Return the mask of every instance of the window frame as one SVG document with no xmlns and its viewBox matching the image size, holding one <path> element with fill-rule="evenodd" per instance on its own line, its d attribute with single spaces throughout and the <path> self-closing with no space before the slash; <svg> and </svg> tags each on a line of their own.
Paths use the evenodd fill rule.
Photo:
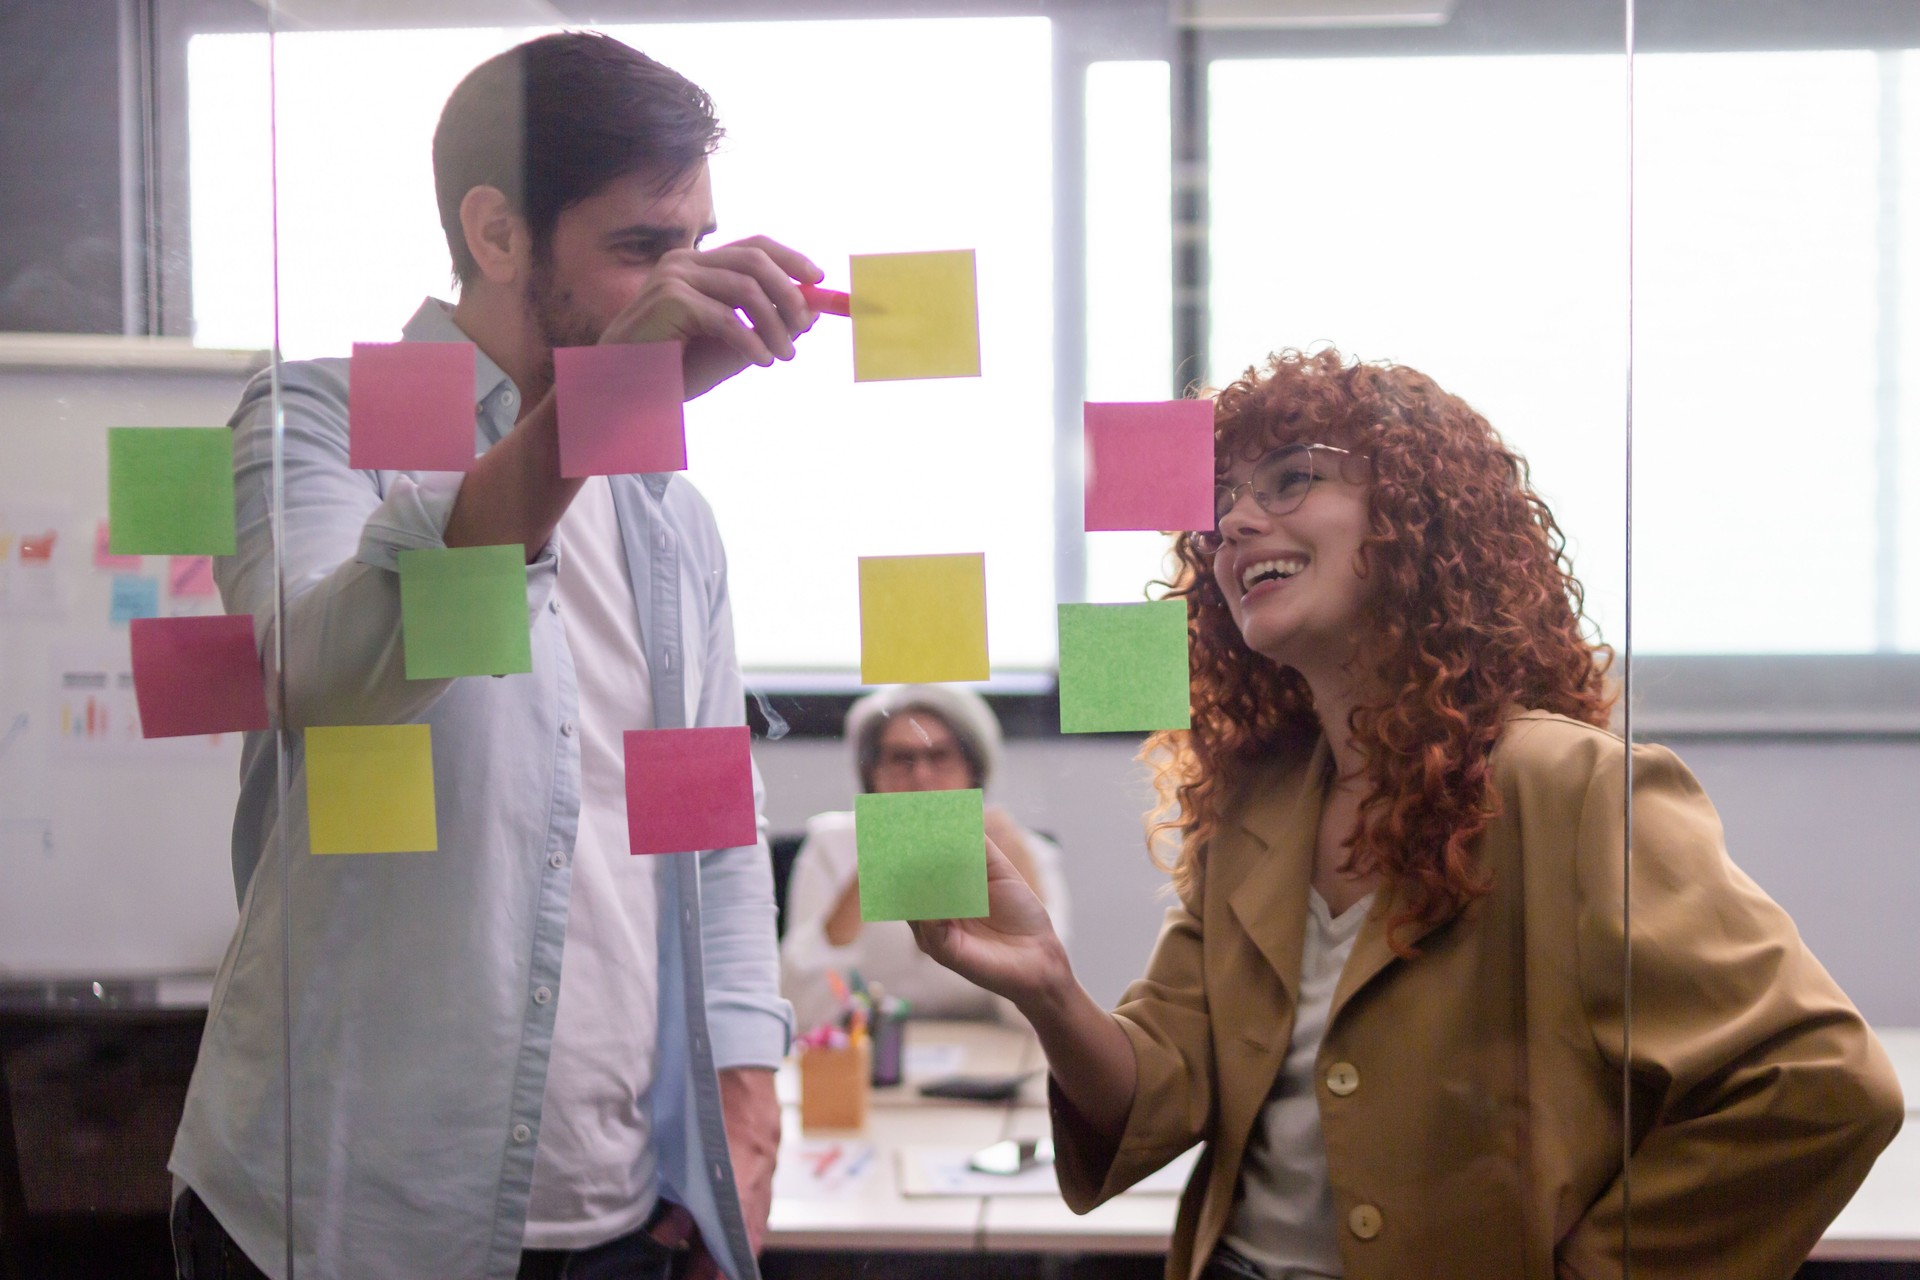
<svg viewBox="0 0 1920 1280">
<path fill-rule="evenodd" d="M 1207 324 L 1205 84 L 1212 62 L 1239 59 L 1625 52 L 1625 6 L 1615 0 L 1460 0 L 1449 22 L 1432 27 L 1218 30 L 1179 26 L 1177 0 L 998 0 L 915 4 L 908 13 L 887 0 L 836 0 L 808 14 L 818 19 L 1044 16 L 1053 28 L 1054 464 L 1055 595 L 1062 603 L 1085 600 L 1087 535 L 1080 529 L 1082 475 L 1081 408 L 1086 392 L 1086 87 L 1088 66 L 1099 61 L 1159 60 L 1169 64 L 1174 208 L 1174 368 L 1181 383 L 1205 367 Z M 1635 668 L 1635 733 L 1663 734 L 1920 737 L 1920 653 L 1770 655 L 1622 655 Z M 202 33 L 380 26 L 472 25 L 467 14 L 395 6 L 370 24 L 363 6 L 344 7 L 352 23 L 321 23 L 305 0 L 151 0 L 141 39 L 128 44 L 151 98 L 143 170 L 150 198 L 145 259 L 150 324 L 161 335 L 185 336 L 191 329 L 187 164 L 186 42 Z M 1634 14 L 1634 52 L 1708 52 L 1920 48 L 1920 13 L 1888 0 L 1830 0 L 1814 13 L 1790 0 L 1663 0 Z M 858 690 L 857 674 L 754 672 L 749 682 L 778 705 L 796 733 L 838 733 L 840 713 Z M 779 0 L 617 0 L 577 19 L 594 23 L 793 20 L 792 6 Z M 1014 736 L 1053 736 L 1054 674 L 1019 671 L 997 676 L 990 686 Z M 572 20 L 569 4 L 530 5 L 527 20 Z"/>
</svg>

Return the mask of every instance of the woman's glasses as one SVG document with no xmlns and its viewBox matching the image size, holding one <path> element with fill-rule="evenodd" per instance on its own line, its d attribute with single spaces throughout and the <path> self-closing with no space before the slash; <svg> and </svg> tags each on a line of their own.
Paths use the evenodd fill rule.
<svg viewBox="0 0 1920 1280">
<path fill-rule="evenodd" d="M 1223 539 L 1219 528 L 1237 504 L 1242 492 L 1250 492 L 1256 504 L 1270 516 L 1283 516 L 1296 510 L 1304 501 L 1315 481 L 1346 472 L 1349 467 L 1365 459 L 1349 449 L 1318 443 L 1284 445 L 1265 454 L 1256 462 L 1250 479 L 1237 485 L 1218 484 L 1215 491 L 1215 529 L 1194 534 L 1192 540 L 1201 551 L 1210 553 L 1219 547 Z"/>
</svg>

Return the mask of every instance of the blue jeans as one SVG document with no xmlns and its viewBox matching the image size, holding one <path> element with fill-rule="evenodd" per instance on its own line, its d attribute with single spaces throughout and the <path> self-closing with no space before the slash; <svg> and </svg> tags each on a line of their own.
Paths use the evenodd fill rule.
<svg viewBox="0 0 1920 1280">
<path fill-rule="evenodd" d="M 651 1220 L 643 1228 L 604 1244 L 581 1250 L 530 1250 L 522 1253 L 518 1280 L 669 1280 L 677 1274 L 677 1263 L 689 1256 L 685 1249 L 670 1249 L 651 1238 Z M 189 1188 L 175 1201 L 172 1217 L 172 1234 L 177 1280 L 267 1280 L 265 1273 L 242 1252 L 204 1203 Z"/>
</svg>

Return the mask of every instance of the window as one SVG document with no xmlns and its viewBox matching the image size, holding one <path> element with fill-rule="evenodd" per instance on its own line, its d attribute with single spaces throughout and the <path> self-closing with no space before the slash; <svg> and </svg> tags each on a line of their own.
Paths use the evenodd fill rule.
<svg viewBox="0 0 1920 1280">
<path fill-rule="evenodd" d="M 750 670 L 850 670 L 858 666 L 857 556 L 985 551 L 991 652 L 995 669 L 1047 668 L 1054 658 L 1052 102 L 1051 30 L 1043 18 L 711 24 L 605 28 L 691 77 L 712 93 L 729 134 L 713 164 L 721 240 L 765 232 L 808 253 L 843 284 L 848 253 L 969 247 L 978 250 L 983 378 L 853 385 L 846 322 L 827 317 L 805 340 L 806 359 L 738 379 L 688 407 L 690 477 L 712 502 L 728 539 L 740 658 Z M 483 30 L 286 33 L 277 37 L 281 344 L 289 358 L 345 354 L 354 340 L 391 340 L 425 294 L 448 297 L 448 259 L 432 196 L 429 138 L 447 94 L 471 66 L 536 31 Z M 272 331 L 264 36 L 199 35 L 189 50 L 196 341 L 217 345 L 265 345 Z"/>
</svg>

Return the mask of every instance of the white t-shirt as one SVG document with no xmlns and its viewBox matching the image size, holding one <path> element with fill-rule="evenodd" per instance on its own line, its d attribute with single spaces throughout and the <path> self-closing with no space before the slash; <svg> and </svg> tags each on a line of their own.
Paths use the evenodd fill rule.
<svg viewBox="0 0 1920 1280">
<path fill-rule="evenodd" d="M 838 1007 L 825 974 L 834 969 L 844 977 L 856 970 L 866 983 L 878 983 L 887 994 L 907 999 L 915 1014 L 933 1017 L 1016 1018 L 1011 1006 L 921 953 L 906 922 L 896 921 L 866 922 L 852 944 L 836 948 L 825 937 L 824 923 L 858 871 L 853 813 L 838 810 L 816 815 L 808 821 L 805 839 L 797 854 L 787 890 L 786 929 L 781 948 L 782 989 L 795 1009 L 796 1028 L 802 1033 L 835 1015 Z M 1021 835 L 1032 857 L 1046 908 L 1063 943 L 1068 940 L 1068 905 L 1059 847 L 1022 826 Z"/>
<path fill-rule="evenodd" d="M 1336 1280 L 1344 1274 L 1318 1102 L 1316 1060 L 1329 1021 L 1331 1001 L 1342 971 L 1374 898 L 1371 893 L 1335 918 L 1322 896 L 1310 888 L 1299 997 L 1289 1048 L 1274 1089 L 1256 1123 L 1240 1173 L 1240 1194 L 1222 1241 L 1270 1276 L 1288 1280 Z"/>
<path fill-rule="evenodd" d="M 623 732 L 653 726 L 648 672 L 609 481 L 590 478 L 554 534 L 558 558 L 557 598 L 578 682 L 582 796 L 556 1017 L 523 1248 L 576 1249 L 605 1243 L 642 1225 L 657 1199 L 657 1167 L 650 1141 L 648 1094 L 656 1072 L 658 995 L 656 859 L 629 853 Z"/>
</svg>

